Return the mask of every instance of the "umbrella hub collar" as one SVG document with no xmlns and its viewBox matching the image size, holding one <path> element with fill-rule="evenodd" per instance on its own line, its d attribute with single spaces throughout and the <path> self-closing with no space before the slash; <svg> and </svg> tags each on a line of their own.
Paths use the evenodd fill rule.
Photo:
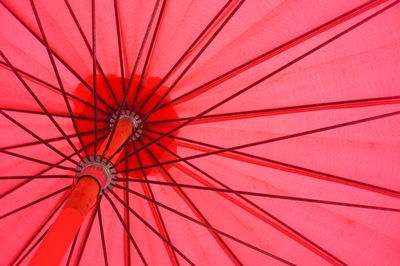
<svg viewBox="0 0 400 266">
<path fill-rule="evenodd" d="M 135 129 L 137 128 L 137 130 L 135 130 L 135 134 L 131 137 L 131 141 L 135 141 L 136 140 L 140 137 L 142 133 L 142 129 L 143 125 L 142 126 L 142 121 L 139 115 L 134 112 L 130 110 L 126 109 L 127 110 L 122 110 L 120 114 L 118 114 L 118 111 L 113 114 L 110 119 L 109 124 L 110 130 L 114 127 L 117 120 L 129 120 L 133 124 Z"/>
<path fill-rule="evenodd" d="M 116 170 L 113 165 L 108 159 L 103 157 L 99 155 L 91 155 L 91 156 L 84 158 L 79 164 L 77 168 L 77 181 L 83 177 L 87 177 L 95 179 L 99 183 L 100 189 L 100 194 L 104 194 L 108 192 L 113 188 L 115 184 L 116 174 Z"/>
</svg>

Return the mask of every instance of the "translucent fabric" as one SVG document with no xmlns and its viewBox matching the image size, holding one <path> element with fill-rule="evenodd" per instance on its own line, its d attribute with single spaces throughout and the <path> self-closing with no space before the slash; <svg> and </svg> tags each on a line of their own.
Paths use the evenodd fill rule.
<svg viewBox="0 0 400 266">
<path fill-rule="evenodd" d="M 0 265 L 27 265 L 77 181 L 77 165 L 84 158 L 97 152 L 96 148 L 113 130 L 111 119 L 123 110 L 134 112 L 140 119 L 136 137 L 122 146 L 122 154 L 115 165 L 118 179 L 113 190 L 99 197 L 63 260 L 62 265 L 282 265 L 400 265 L 400 0 L 212 0 L 1 0 L 0 13 Z"/>
</svg>

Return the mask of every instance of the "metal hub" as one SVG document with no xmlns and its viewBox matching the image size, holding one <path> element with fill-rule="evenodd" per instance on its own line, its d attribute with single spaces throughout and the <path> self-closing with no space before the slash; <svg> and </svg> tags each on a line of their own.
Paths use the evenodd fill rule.
<svg viewBox="0 0 400 266">
<path fill-rule="evenodd" d="M 84 176 L 90 176 L 96 179 L 99 183 L 101 188 L 100 191 L 101 194 L 104 194 L 108 192 L 113 188 L 115 184 L 116 174 L 116 170 L 111 162 L 107 159 L 99 155 L 91 155 L 83 159 L 79 164 L 77 168 L 77 179 L 78 179 Z"/>
<path fill-rule="evenodd" d="M 134 136 L 131 137 L 131 141 L 135 141 L 136 140 L 141 136 L 142 132 L 142 121 L 139 115 L 138 116 L 135 112 L 128 110 L 122 110 L 119 118 L 120 120 L 125 119 L 127 119 L 131 121 L 135 128 L 135 132 Z M 109 126 L 111 129 L 113 128 L 118 117 L 118 112 L 115 112 L 112 116 L 109 122 Z"/>
</svg>

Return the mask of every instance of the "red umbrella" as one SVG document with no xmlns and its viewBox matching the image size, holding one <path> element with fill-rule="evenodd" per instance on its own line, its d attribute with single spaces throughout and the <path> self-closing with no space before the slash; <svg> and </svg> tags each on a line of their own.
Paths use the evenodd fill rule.
<svg viewBox="0 0 400 266">
<path fill-rule="evenodd" d="M 0 0 L 0 73 L 1 155 L 0 198 L 0 265 L 128 265 L 233 264 L 255 265 L 286 264 L 319 265 L 323 264 L 396 265 L 400 262 L 400 184 L 398 180 L 400 160 L 399 138 L 400 4 L 400 0 L 344 1 L 303 0 L 295 1 L 216 0 L 212 1 L 156 0 L 150 1 Z"/>
</svg>

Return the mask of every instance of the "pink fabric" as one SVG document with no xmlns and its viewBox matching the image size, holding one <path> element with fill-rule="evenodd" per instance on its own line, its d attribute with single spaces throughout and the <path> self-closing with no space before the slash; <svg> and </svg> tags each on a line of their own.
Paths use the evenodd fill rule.
<svg viewBox="0 0 400 266">
<path fill-rule="evenodd" d="M 271 215 L 271 217 L 235 194 L 150 184 L 155 200 L 199 221 L 293 264 L 304 265 L 319 265 L 344 263 L 352 265 L 398 265 L 400 261 L 400 127 L 399 114 L 383 118 L 320 132 L 249 147 L 237 150 L 253 157 L 228 151 L 187 161 L 234 190 L 383 207 L 397 209 L 392 211 L 330 205 L 256 196 L 244 196 Z M 154 7 L 158 4 L 153 23 L 137 67 L 128 100 L 132 102 L 141 78 L 143 82 L 134 110 L 143 118 L 169 88 L 174 87 L 161 104 L 167 103 L 227 72 L 363 4 L 370 3 L 321 30 L 235 71 L 225 79 L 218 80 L 152 114 L 147 120 L 140 141 L 145 144 L 160 136 L 147 130 L 166 133 L 186 120 L 162 123 L 156 121 L 193 117 L 246 87 L 388 5 L 399 1 L 338 0 L 334 1 L 314 0 L 249 0 L 245 1 L 155 0 L 117 1 L 119 18 L 125 82 L 127 82 L 137 59 Z M 205 114 L 208 118 L 197 119 L 150 146 L 149 150 L 161 163 L 178 159 L 156 144 L 162 144 L 182 158 L 214 151 L 218 148 L 188 142 L 178 137 L 225 148 L 233 147 L 399 111 L 400 105 L 400 4 L 391 8 L 242 94 Z M 46 115 L 20 112 L 14 109 L 43 112 L 4 59 L 0 56 L 0 148 L 0 176 L 59 175 L 75 175 L 74 171 L 49 166 L 17 157 L 9 152 L 56 164 L 64 158 L 43 144 L 9 148 L 15 145 L 38 140 L 2 114 L 7 114 L 44 140 L 62 136 Z M 51 87 L 60 88 L 46 49 L 27 29 L 42 37 L 29 0 L 2 0 L 0 7 L 0 48 L 13 67 L 30 74 L 43 82 L 22 74 L 24 80 L 50 113 L 69 115 L 62 93 Z M 245 265 L 278 265 L 282 262 L 239 243 L 159 207 L 166 231 L 159 218 L 155 204 L 115 187 L 114 192 L 164 237 L 168 235 L 173 245 L 197 265 L 228 265 L 241 262 Z M 50 47 L 65 62 L 55 59 L 66 92 L 93 105 L 93 95 L 65 65 L 77 73 L 88 86 L 93 86 L 92 57 L 68 9 L 68 2 L 91 47 L 92 43 L 91 0 L 33 0 L 37 10 Z M 53 221 L 54 216 L 34 238 L 36 232 L 66 195 L 66 191 L 0 219 L 0 265 L 9 265 L 20 254 L 17 263 Z M 96 1 L 96 56 L 120 103 L 123 97 L 114 1 Z M 0 216 L 74 183 L 72 179 L 4 179 L 0 180 Z M 184 162 L 166 164 L 164 173 L 146 150 L 141 150 L 139 164 L 136 155 L 116 167 L 118 171 L 149 166 L 144 172 L 149 180 L 218 188 L 222 186 Z M 109 265 L 142 265 L 143 261 L 132 243 L 127 244 L 127 235 L 112 207 L 104 196 L 100 202 Z M 173 250 L 122 205 L 112 194 L 108 193 L 125 222 L 149 265 L 176 264 Z M 98 216 L 93 210 L 82 225 L 72 256 L 72 265 L 80 259 L 81 265 L 105 265 Z M 77 100 L 69 98 L 75 115 L 92 119 L 94 110 Z M 111 108 L 118 108 L 97 69 L 96 78 L 100 94 Z M 221 9 L 225 9 L 172 72 L 168 73 Z M 49 142 L 67 157 L 75 152 L 65 139 Z M 71 118 L 54 117 L 67 135 L 76 134 Z M 105 113 L 99 112 L 99 128 L 108 128 L 110 110 L 102 103 L 98 105 Z M 129 182 L 129 188 L 147 197 L 152 195 L 147 184 Z M 146 68 L 142 73 L 161 8 L 165 8 Z M 163 85 L 140 112 L 139 107 L 161 80 Z M 93 131 L 93 121 L 77 120 L 81 131 Z M 130 171 L 128 175 L 119 172 L 118 177 L 144 179 L 142 171 Z M 257 113 L 216 117 L 211 115 L 264 109 Z M 137 140 L 127 148 L 128 154 L 144 145 Z M 179 82 L 174 83 L 200 52 L 199 57 Z M 73 161 L 63 161 L 60 166 L 75 169 Z M 70 139 L 79 150 L 82 146 L 76 136 Z M 188 263 L 175 252 L 177 263 L 184 265 Z M 95 137 L 91 133 L 83 138 L 86 145 Z M 360 185 L 356 182 L 388 189 L 392 192 Z M 27 265 L 34 249 L 21 263 Z M 347 182 L 321 173 L 356 181 Z M 277 162 L 261 160 L 255 156 L 266 158 Z M 109 134 L 107 129 L 98 136 Z M 93 226 L 88 230 L 93 215 Z M 71 159 L 80 161 L 75 154 Z M 301 108 L 285 108 L 305 105 Z"/>
</svg>

